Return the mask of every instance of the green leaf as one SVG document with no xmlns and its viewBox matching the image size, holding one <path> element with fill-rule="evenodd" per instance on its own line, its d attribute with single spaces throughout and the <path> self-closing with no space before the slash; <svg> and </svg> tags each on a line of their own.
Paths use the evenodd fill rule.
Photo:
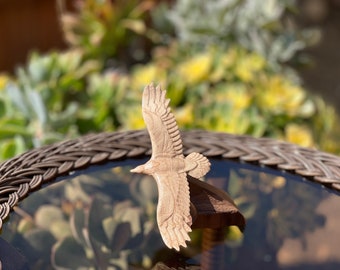
<svg viewBox="0 0 340 270">
<path fill-rule="evenodd" d="M 112 207 L 105 202 L 105 201 L 100 198 L 95 197 L 90 206 L 88 221 L 88 228 L 90 237 L 103 244 L 107 246 L 109 245 L 109 240 L 104 230 L 102 221 L 108 217 L 112 216 Z"/>
<path fill-rule="evenodd" d="M 247 198 L 243 197 L 239 197 L 235 199 L 235 202 L 238 207 L 245 218 L 248 219 L 254 216 L 257 207 L 256 203 L 252 202 Z"/>
<path fill-rule="evenodd" d="M 19 109 L 24 115 L 28 116 L 30 113 L 29 109 L 26 102 L 25 97 L 22 92 L 16 84 L 12 83 L 8 83 L 6 87 L 6 91 L 8 95 L 11 100 Z"/>
<path fill-rule="evenodd" d="M 129 222 L 125 222 L 119 223 L 113 218 L 110 218 L 103 221 L 103 225 L 107 233 L 111 233 L 108 237 L 110 240 L 110 247 L 114 252 L 118 252 L 124 248 L 129 241 L 131 237 L 131 226 Z"/>
<path fill-rule="evenodd" d="M 60 220 L 64 220 L 64 216 L 62 211 L 59 207 L 52 205 L 44 205 L 39 208 L 35 214 L 35 221 L 37 225 L 38 226 L 49 230 L 54 223 Z"/>
<path fill-rule="evenodd" d="M 31 89 L 28 91 L 27 92 L 27 97 L 29 100 L 32 108 L 35 113 L 41 124 L 46 124 L 48 118 L 47 111 L 45 107 L 44 103 L 39 93 Z"/>
<path fill-rule="evenodd" d="M 117 221 L 112 217 L 109 217 L 103 220 L 103 228 L 106 235 L 109 240 L 111 241 L 115 230 L 116 230 L 117 225 Z"/>
<path fill-rule="evenodd" d="M 83 232 L 86 228 L 86 216 L 83 209 L 76 208 L 73 212 L 70 219 L 70 224 L 72 233 L 75 238 L 78 242 L 84 246 L 85 246 L 88 244 L 86 239 L 84 236 Z"/>
<path fill-rule="evenodd" d="M 51 249 L 54 243 L 55 243 L 55 239 L 51 233 L 47 230 L 35 229 L 36 230 L 32 230 L 25 234 L 25 237 L 30 244 L 35 250 L 37 256 L 41 256 L 43 258 L 49 258 L 51 254 Z"/>
<path fill-rule="evenodd" d="M 21 126 L 9 124 L 4 123 L 3 119 L 0 119 L 0 140 L 7 138 L 12 138 L 17 135 L 27 136 L 28 137 L 32 135 L 32 134 L 27 128 L 27 126 Z"/>
<path fill-rule="evenodd" d="M 0 145 L 0 158 L 3 160 L 7 159 L 14 156 L 16 152 L 16 148 L 15 141 L 13 140 L 5 140 L 7 141 L 2 141 Z"/>
<path fill-rule="evenodd" d="M 30 57 L 27 69 L 28 69 L 28 74 L 32 81 L 34 82 L 38 82 L 42 80 L 46 74 L 47 70 L 48 72 L 47 66 L 52 59 L 51 58 L 51 57 L 46 56 L 42 57 L 35 52 L 36 53 L 32 53 L 32 55 Z"/>
<path fill-rule="evenodd" d="M 26 144 L 22 136 L 14 136 L 14 138 L 9 139 L 5 139 L 1 140 L 0 147 L 0 158 L 3 159 L 7 159 L 19 154 L 27 150 Z"/>
<path fill-rule="evenodd" d="M 69 223 L 65 220 L 58 220 L 54 222 L 53 222 L 50 228 L 51 233 L 53 234 L 56 239 L 62 239 L 68 236 L 71 236 L 72 234 Z"/>
<path fill-rule="evenodd" d="M 239 194 L 241 190 L 242 184 L 241 184 L 242 182 L 240 178 L 235 172 L 236 171 L 231 170 L 230 172 L 228 186 L 228 191 L 231 197 L 237 197 Z"/>
<path fill-rule="evenodd" d="M 5 115 L 6 111 L 6 104 L 4 100 L 0 99 L 0 117 L 3 117 Z M 2 90 L 1 88 L 0 91 Z"/>
<path fill-rule="evenodd" d="M 65 189 L 65 196 L 68 200 L 72 202 L 76 202 L 78 200 L 85 202 L 90 203 L 91 199 L 91 196 L 84 190 L 83 189 L 81 183 L 80 178 L 76 178 L 71 182 L 66 184 Z"/>
<path fill-rule="evenodd" d="M 76 241 L 72 237 L 68 237 L 58 242 L 53 246 L 52 255 L 52 263 L 55 269 L 64 269 L 62 270 L 69 269 L 86 269 L 93 266 L 87 257 L 85 252 L 82 246 Z"/>
<path fill-rule="evenodd" d="M 132 236 L 136 236 L 137 234 L 141 233 L 142 229 L 141 218 L 141 212 L 139 208 L 135 207 L 131 208 L 128 208 L 124 213 L 121 218 L 121 220 L 125 222 L 129 222 L 131 226 L 131 232 Z"/>
<path fill-rule="evenodd" d="M 132 196 L 136 199 L 138 200 L 141 205 L 147 205 L 151 202 L 155 203 L 157 201 L 158 193 L 156 183 L 152 177 L 147 176 L 143 176 L 141 177 L 137 177 L 137 179 L 134 179 L 133 184 L 129 185 L 131 192 Z"/>
<path fill-rule="evenodd" d="M 22 136 L 15 136 L 14 141 L 15 141 L 16 149 L 15 155 L 17 155 L 24 152 L 24 151 L 28 149 L 27 148 L 26 144 Z"/>
</svg>

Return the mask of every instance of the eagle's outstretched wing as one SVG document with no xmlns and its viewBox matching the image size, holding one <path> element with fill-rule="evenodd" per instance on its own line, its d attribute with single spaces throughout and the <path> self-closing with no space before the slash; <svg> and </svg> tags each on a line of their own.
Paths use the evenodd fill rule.
<svg viewBox="0 0 340 270">
<path fill-rule="evenodd" d="M 161 89 L 159 85 L 155 88 L 153 84 L 145 86 L 143 93 L 142 104 L 143 117 L 150 135 L 152 144 L 152 157 L 163 156 L 174 157 L 179 156 L 183 157 L 182 148 L 182 143 L 176 121 L 170 110 L 169 104 L 170 100 L 165 98 L 166 91 Z"/>
<path fill-rule="evenodd" d="M 165 173 L 157 173 L 153 175 L 157 182 L 159 193 L 159 197 L 157 209 L 157 221 L 160 232 L 164 242 L 169 248 L 174 248 L 179 251 L 179 246 L 187 247 L 185 241 L 191 240 L 188 234 L 191 230 L 192 220 L 190 213 L 190 204 L 189 187 L 185 172 L 178 173 L 174 172 L 167 172 Z"/>
</svg>

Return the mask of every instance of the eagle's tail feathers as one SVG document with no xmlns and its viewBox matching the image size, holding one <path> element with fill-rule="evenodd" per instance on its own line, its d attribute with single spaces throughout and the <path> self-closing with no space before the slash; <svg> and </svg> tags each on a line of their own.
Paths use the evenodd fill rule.
<svg viewBox="0 0 340 270">
<path fill-rule="evenodd" d="M 185 159 L 186 166 L 185 164 L 186 170 L 187 171 L 189 175 L 195 178 L 200 178 L 204 176 L 210 169 L 210 165 L 211 165 L 209 161 L 206 157 L 199 153 L 194 152 L 194 153 L 189 154 Z"/>
</svg>

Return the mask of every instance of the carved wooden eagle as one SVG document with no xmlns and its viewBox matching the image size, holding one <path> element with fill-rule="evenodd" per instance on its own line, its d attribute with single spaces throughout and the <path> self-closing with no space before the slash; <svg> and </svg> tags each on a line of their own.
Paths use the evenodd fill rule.
<svg viewBox="0 0 340 270">
<path fill-rule="evenodd" d="M 166 98 L 166 90 L 161 90 L 160 86 L 155 87 L 151 84 L 144 88 L 142 103 L 142 107 L 143 117 L 145 122 L 151 139 L 152 147 L 152 155 L 150 160 L 146 163 L 135 168 L 131 172 L 148 174 L 153 176 L 157 183 L 159 194 L 157 210 L 157 221 L 162 238 L 167 246 L 179 250 L 179 246 L 186 246 L 186 241 L 190 239 L 188 234 L 191 230 L 192 220 L 190 213 L 190 200 L 189 187 L 187 177 L 187 173 L 196 178 L 202 177 L 210 170 L 210 163 L 207 158 L 198 153 L 192 153 L 184 157 L 182 149 L 182 142 L 176 121 L 170 110 L 169 104 L 170 100 Z"/>
</svg>

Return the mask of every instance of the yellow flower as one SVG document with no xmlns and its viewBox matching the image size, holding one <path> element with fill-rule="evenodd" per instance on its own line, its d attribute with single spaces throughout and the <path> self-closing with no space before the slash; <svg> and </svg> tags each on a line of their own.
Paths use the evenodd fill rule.
<svg viewBox="0 0 340 270">
<path fill-rule="evenodd" d="M 188 83 L 189 84 L 193 84 L 198 83 L 207 79 L 209 75 L 211 69 L 212 63 L 212 55 L 209 53 L 205 53 L 196 56 L 190 59 L 185 61 L 178 66 L 177 71 L 181 79 Z"/>
<path fill-rule="evenodd" d="M 276 176 L 272 181 L 272 184 L 271 184 L 273 188 L 279 189 L 284 187 L 286 184 L 286 179 L 284 177 L 280 176 Z"/>
<path fill-rule="evenodd" d="M 194 120 L 193 105 L 194 104 L 186 104 L 186 105 L 180 108 L 176 109 L 175 114 L 175 116 L 179 126 L 181 127 L 186 126 L 192 124 Z"/>
<path fill-rule="evenodd" d="M 243 237 L 243 234 L 237 226 L 229 226 L 228 229 L 227 237 L 228 241 L 240 241 L 238 242 L 242 241 Z"/>
<path fill-rule="evenodd" d="M 221 62 L 224 68 L 228 68 L 235 64 L 235 62 L 237 59 L 237 52 L 235 48 L 232 48 L 225 54 L 221 57 Z"/>
<path fill-rule="evenodd" d="M 265 61 L 261 56 L 254 54 L 249 54 L 251 55 L 246 55 L 240 58 L 236 66 L 235 71 L 236 74 L 242 81 L 247 82 L 251 81 L 255 78 L 256 74 L 256 72 L 264 68 L 265 62 Z"/>
<path fill-rule="evenodd" d="M 233 66 L 236 60 L 237 56 L 237 54 L 235 49 L 231 49 L 226 53 L 224 53 L 221 55 L 217 53 L 215 56 L 216 60 L 216 65 L 211 73 L 210 78 L 211 82 L 217 82 L 224 78 L 228 77 L 229 74 L 230 76 L 230 72 L 228 72 L 228 69 Z"/>
<path fill-rule="evenodd" d="M 313 137 L 310 130 L 305 126 L 303 126 L 296 124 L 290 124 L 286 126 L 285 131 L 285 137 L 287 141 L 305 147 L 309 147 L 313 146 Z"/>
<path fill-rule="evenodd" d="M 144 88 L 144 87 L 152 82 L 159 83 L 164 80 L 165 76 L 165 75 L 164 71 L 154 64 L 149 64 L 147 65 L 138 67 L 133 73 L 132 82 L 132 88 L 135 89 L 139 90 Z"/>
<path fill-rule="evenodd" d="M 124 119 L 124 127 L 128 130 L 139 129 L 143 129 L 145 128 L 145 124 L 144 120 L 142 116 L 142 112 L 140 106 L 135 106 L 137 107 L 129 107 L 129 109 L 124 112 L 125 114 L 123 121 Z"/>
<path fill-rule="evenodd" d="M 251 62 L 250 65 L 254 71 L 256 71 L 260 70 L 264 68 L 266 63 L 264 58 L 261 56 L 257 54 L 252 54 L 248 57 L 248 61 Z"/>
<path fill-rule="evenodd" d="M 250 124 L 249 118 L 242 114 L 242 111 L 231 109 L 228 114 L 220 114 L 216 115 L 217 123 L 215 128 L 213 128 L 217 131 L 225 132 L 235 134 L 245 134 Z"/>
<path fill-rule="evenodd" d="M 6 85 L 9 80 L 9 77 L 4 74 L 0 74 L 0 90 L 3 90 L 4 89 Z"/>
<path fill-rule="evenodd" d="M 223 99 L 225 99 L 225 100 L 233 105 L 233 109 L 239 110 L 243 110 L 247 108 L 250 104 L 251 100 L 251 96 L 250 95 L 243 84 L 232 84 L 228 85 L 226 90 L 224 94 L 223 95 Z M 219 96 L 218 99 L 220 99 Z"/>
<path fill-rule="evenodd" d="M 240 61 L 237 66 L 235 70 L 236 75 L 243 81 L 248 82 L 252 80 L 253 79 L 253 75 L 252 71 L 248 68 L 246 61 Z"/>
<path fill-rule="evenodd" d="M 258 100 L 259 102 L 259 107 L 266 110 L 269 110 L 275 113 L 280 113 L 284 112 L 290 115 L 294 115 L 298 114 L 303 104 L 305 97 L 305 92 L 299 86 L 295 85 L 282 77 L 278 76 L 272 76 L 274 77 L 267 78 L 263 81 L 261 87 L 262 87 L 260 95 Z"/>
</svg>

